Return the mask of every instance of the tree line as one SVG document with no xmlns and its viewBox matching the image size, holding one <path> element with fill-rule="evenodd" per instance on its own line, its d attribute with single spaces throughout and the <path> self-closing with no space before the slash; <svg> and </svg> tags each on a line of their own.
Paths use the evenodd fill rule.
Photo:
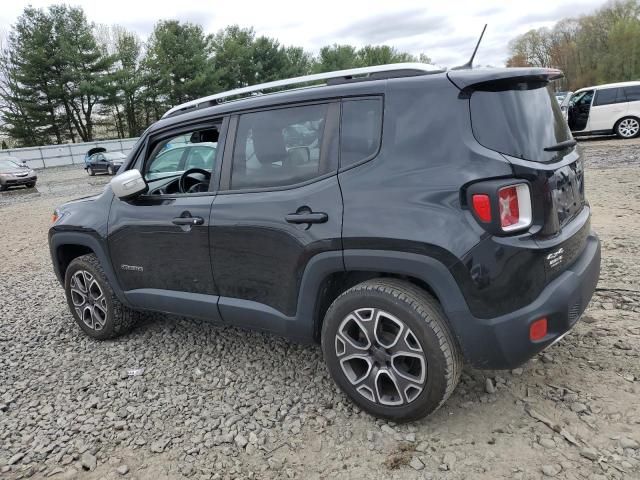
<svg viewBox="0 0 640 480">
<path fill-rule="evenodd" d="M 509 45 L 510 55 L 506 66 L 531 66 L 560 68 L 566 74 L 562 87 L 574 90 L 582 87 L 621 81 L 640 80 L 640 0 L 618 0 L 609 2 L 592 14 L 574 18 L 566 18 L 557 22 L 554 27 L 531 30 L 513 40 Z"/>
<path fill-rule="evenodd" d="M 98 25 L 89 22 L 81 8 L 65 5 L 54 5 L 44 9 L 27 7 L 12 26 L 0 51 L 0 127 L 14 146 L 30 146 L 54 143 L 83 142 L 106 138 L 123 138 L 137 136 L 171 107 L 183 102 L 221 91 L 299 75 L 363 66 L 413 61 L 430 62 L 424 54 L 417 57 L 386 45 L 358 47 L 336 44 L 323 47 L 316 56 L 297 46 L 284 46 L 277 39 L 257 35 L 253 29 L 231 25 L 213 34 L 206 34 L 200 25 L 172 20 L 159 21 L 146 41 L 122 27 Z"/>
</svg>

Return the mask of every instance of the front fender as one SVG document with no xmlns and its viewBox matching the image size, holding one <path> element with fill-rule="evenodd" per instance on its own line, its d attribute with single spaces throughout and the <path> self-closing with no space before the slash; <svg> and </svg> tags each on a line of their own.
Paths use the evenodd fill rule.
<svg viewBox="0 0 640 480">
<path fill-rule="evenodd" d="M 55 274 L 59 282 L 64 286 L 64 271 L 62 271 L 62 259 L 60 256 L 60 248 L 69 245 L 75 245 L 85 247 L 89 249 L 95 254 L 99 261 L 110 285 L 116 296 L 120 301 L 127 306 L 131 306 L 126 298 L 115 274 L 104 244 L 98 237 L 96 233 L 64 231 L 57 231 L 53 227 L 49 232 L 49 247 Z"/>
</svg>

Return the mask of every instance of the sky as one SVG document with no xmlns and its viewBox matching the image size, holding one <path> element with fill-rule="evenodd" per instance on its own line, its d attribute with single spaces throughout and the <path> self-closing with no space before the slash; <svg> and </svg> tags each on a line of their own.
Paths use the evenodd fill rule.
<svg viewBox="0 0 640 480">
<path fill-rule="evenodd" d="M 315 0 L 311 1 L 289 0 L 238 0 L 229 2 L 188 0 L 156 0 L 152 2 L 131 0 L 73 0 L 66 2 L 55 2 L 44 0 L 5 0 L 0 11 L 0 32 L 6 34 L 25 6 L 44 7 L 53 3 L 68 3 L 82 7 L 90 21 L 109 25 L 118 24 L 138 33 L 144 40 L 158 20 L 175 19 L 201 24 L 207 33 L 213 33 L 231 24 L 254 28 L 257 34 L 277 38 L 282 44 L 301 46 L 315 54 L 322 46 L 335 43 L 347 43 L 357 46 L 369 44 L 387 44 L 413 54 L 426 53 L 436 65 L 450 67 L 465 63 L 472 52 L 483 25 L 488 23 L 487 32 L 476 57 L 476 65 L 503 66 L 508 56 L 508 44 L 511 39 L 531 29 L 552 25 L 559 19 L 589 14 L 603 4 L 604 0 L 538 0 L 531 2 L 500 0 L 467 1 L 459 0 L 432 2 L 424 0 Z"/>
</svg>

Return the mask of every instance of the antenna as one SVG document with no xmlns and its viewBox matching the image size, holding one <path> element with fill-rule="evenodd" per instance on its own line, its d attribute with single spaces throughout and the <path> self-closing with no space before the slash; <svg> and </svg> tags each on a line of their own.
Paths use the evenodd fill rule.
<svg viewBox="0 0 640 480">
<path fill-rule="evenodd" d="M 476 55 L 479 46 L 484 34 L 487 27 L 487 24 L 485 24 L 480 36 L 476 44 L 475 48 L 471 57 L 468 61 L 468 62 L 460 66 L 454 67 L 451 69 L 453 70 L 468 69 L 472 68 L 473 61 Z"/>
</svg>

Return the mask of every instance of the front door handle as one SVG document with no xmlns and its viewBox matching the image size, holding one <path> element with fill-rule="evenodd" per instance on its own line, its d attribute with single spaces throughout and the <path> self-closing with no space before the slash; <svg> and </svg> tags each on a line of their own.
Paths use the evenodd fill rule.
<svg viewBox="0 0 640 480">
<path fill-rule="evenodd" d="M 309 212 L 305 211 L 299 213 L 289 214 L 285 216 L 285 219 L 288 223 L 299 224 L 326 223 L 328 219 L 328 214 L 321 212 Z"/>
<path fill-rule="evenodd" d="M 172 223 L 176 225 L 185 226 L 203 225 L 205 220 L 201 217 L 194 217 L 188 216 L 190 217 L 177 217 L 172 220 Z"/>
</svg>

